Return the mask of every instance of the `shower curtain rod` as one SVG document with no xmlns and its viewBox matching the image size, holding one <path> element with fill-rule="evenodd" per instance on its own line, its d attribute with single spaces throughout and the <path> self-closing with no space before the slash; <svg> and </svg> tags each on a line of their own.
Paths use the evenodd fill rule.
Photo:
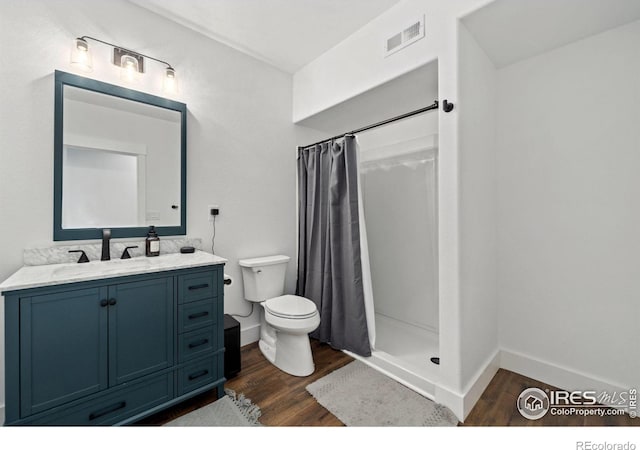
<svg viewBox="0 0 640 450">
<path fill-rule="evenodd" d="M 310 147 L 349 135 L 352 135 L 375 128 L 422 113 L 436 109 L 439 107 L 439 101 L 435 100 L 433 104 L 392 118 L 363 127 L 358 129 L 329 138 L 320 141 L 306 146 L 298 147 L 298 150 Z M 453 108 L 453 104 L 448 102 L 446 99 L 443 103 L 443 108 L 445 112 L 450 112 Z"/>
</svg>

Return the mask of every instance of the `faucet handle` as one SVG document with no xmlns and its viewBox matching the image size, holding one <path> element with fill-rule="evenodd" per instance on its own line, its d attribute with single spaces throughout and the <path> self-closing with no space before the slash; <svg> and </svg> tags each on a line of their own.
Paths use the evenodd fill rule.
<svg viewBox="0 0 640 450">
<path fill-rule="evenodd" d="M 76 262 L 81 263 L 85 263 L 89 262 L 89 260 L 84 250 L 69 250 L 69 253 L 81 253 L 81 255 L 78 261 Z"/>
<path fill-rule="evenodd" d="M 137 244 L 136 246 L 128 246 L 125 248 L 121 257 L 121 259 L 130 259 L 131 257 L 128 251 L 129 249 L 138 248 Z"/>
</svg>

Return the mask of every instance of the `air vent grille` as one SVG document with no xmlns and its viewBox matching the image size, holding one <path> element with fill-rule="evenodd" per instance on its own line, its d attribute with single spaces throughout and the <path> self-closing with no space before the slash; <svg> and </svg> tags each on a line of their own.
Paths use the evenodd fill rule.
<svg viewBox="0 0 640 450">
<path fill-rule="evenodd" d="M 399 46 L 402 45 L 403 39 L 403 34 L 399 33 L 388 39 L 387 40 L 387 44 L 386 48 L 387 52 L 391 51 L 395 49 Z"/>
<path fill-rule="evenodd" d="M 425 36 L 425 18 L 423 17 L 401 31 L 388 38 L 387 37 L 385 48 L 385 56 L 388 56 L 404 48 L 422 38 Z"/>
<path fill-rule="evenodd" d="M 420 34 L 421 24 L 420 22 L 417 22 L 412 25 L 403 31 L 403 40 L 406 41 L 410 40 L 416 37 Z"/>
</svg>

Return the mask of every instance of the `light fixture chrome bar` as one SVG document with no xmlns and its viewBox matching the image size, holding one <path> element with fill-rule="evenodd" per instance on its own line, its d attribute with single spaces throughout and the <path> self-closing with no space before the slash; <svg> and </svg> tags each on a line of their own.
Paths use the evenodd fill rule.
<svg viewBox="0 0 640 450">
<path fill-rule="evenodd" d="M 126 54 L 130 55 L 138 59 L 140 65 L 140 58 L 139 57 L 147 58 L 166 65 L 168 69 L 174 70 L 171 64 L 165 61 L 143 54 L 108 42 L 89 36 L 85 36 L 80 37 L 76 39 L 86 42 L 86 39 L 89 39 L 110 46 L 114 48 L 114 64 L 116 64 L 115 59 L 116 50 L 122 56 Z M 142 68 L 143 66 L 141 65 L 139 66 Z"/>
<path fill-rule="evenodd" d="M 123 57 L 129 57 L 135 59 L 137 62 L 137 66 L 138 72 L 143 73 L 145 72 L 144 67 L 144 56 L 127 50 L 119 47 L 114 47 L 113 54 L 113 64 L 122 68 L 123 64 Z"/>
</svg>

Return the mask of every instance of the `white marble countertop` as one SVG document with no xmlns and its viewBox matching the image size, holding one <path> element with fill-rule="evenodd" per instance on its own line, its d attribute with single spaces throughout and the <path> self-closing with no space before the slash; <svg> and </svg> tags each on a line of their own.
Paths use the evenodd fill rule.
<svg viewBox="0 0 640 450">
<path fill-rule="evenodd" d="M 137 257 L 125 260 L 115 259 L 108 261 L 92 261 L 88 263 L 68 263 L 31 266 L 24 266 L 0 284 L 0 294 L 10 291 L 78 282 L 112 278 L 123 276 L 167 271 L 226 263 L 227 259 L 201 251 L 190 254 L 173 253 L 161 255 L 156 257 Z"/>
</svg>

